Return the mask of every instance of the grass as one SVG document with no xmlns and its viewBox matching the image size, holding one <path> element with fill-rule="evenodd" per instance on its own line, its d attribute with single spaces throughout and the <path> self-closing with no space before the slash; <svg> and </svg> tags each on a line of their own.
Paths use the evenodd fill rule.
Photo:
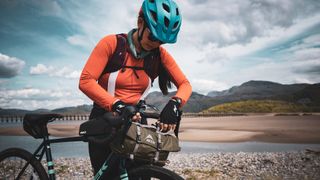
<svg viewBox="0 0 320 180">
<path fill-rule="evenodd" d="M 214 106 L 202 112 L 207 113 L 286 113 L 291 112 L 289 113 L 296 112 L 308 112 L 311 110 L 301 105 L 289 102 L 284 101 L 272 100 L 245 100 L 247 101 L 243 101 L 228 103 L 223 104 Z"/>
</svg>

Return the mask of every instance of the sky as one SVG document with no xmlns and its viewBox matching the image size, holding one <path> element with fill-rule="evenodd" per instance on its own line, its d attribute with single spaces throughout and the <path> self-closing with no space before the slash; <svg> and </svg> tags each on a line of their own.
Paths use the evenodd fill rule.
<svg viewBox="0 0 320 180">
<path fill-rule="evenodd" d="M 260 80 L 277 82 L 282 84 L 305 83 L 320 83 L 320 0 L 314 0 L 176 0 L 182 15 L 182 24 L 177 43 L 163 45 L 176 60 L 190 82 L 195 92 L 206 94 L 211 91 L 221 91 L 251 80 Z M 32 110 L 41 108 L 52 109 L 93 103 L 78 88 L 79 76 L 92 50 L 100 39 L 109 34 L 126 33 L 137 26 L 137 15 L 143 0 L 120 0 L 116 1 L 100 0 L 0 0 L 0 108 L 15 108 Z M 159 91 L 155 83 L 154 91 Z"/>
</svg>

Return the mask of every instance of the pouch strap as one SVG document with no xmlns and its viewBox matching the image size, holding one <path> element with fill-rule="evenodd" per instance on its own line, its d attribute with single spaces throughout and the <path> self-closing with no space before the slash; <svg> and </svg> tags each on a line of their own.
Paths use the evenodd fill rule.
<svg viewBox="0 0 320 180">
<path fill-rule="evenodd" d="M 141 142 L 141 127 L 137 125 L 137 127 L 136 125 L 137 131 L 136 142 L 139 143 Z"/>
<path fill-rule="evenodd" d="M 139 147 L 139 143 L 136 143 L 133 151 L 133 155 L 137 153 Z"/>
<path fill-rule="evenodd" d="M 162 143 L 161 134 L 159 133 L 157 133 L 158 137 L 157 145 L 157 149 L 158 151 L 161 150 L 162 146 L 161 147 Z"/>
<path fill-rule="evenodd" d="M 160 155 L 159 150 L 157 150 L 155 155 L 154 160 L 155 162 L 159 161 L 159 153 Z"/>
<path fill-rule="evenodd" d="M 133 152 L 133 154 L 130 154 L 130 158 L 133 159 L 134 159 L 134 155 L 137 153 L 139 146 L 139 145 L 141 141 L 141 127 L 137 125 L 136 127 L 137 129 L 136 142 Z"/>
<path fill-rule="evenodd" d="M 162 142 L 161 135 L 160 133 L 157 133 L 158 137 L 157 144 L 157 149 L 154 160 L 155 160 L 155 162 L 159 161 L 159 157 L 160 153 L 159 150 L 160 152 Z"/>
</svg>

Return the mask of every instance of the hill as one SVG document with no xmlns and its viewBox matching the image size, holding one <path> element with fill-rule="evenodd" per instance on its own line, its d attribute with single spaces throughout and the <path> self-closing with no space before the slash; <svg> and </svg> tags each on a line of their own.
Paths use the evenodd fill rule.
<svg viewBox="0 0 320 180">
<path fill-rule="evenodd" d="M 15 115 L 22 116 L 28 113 L 48 113 L 67 114 L 86 114 L 90 113 L 92 106 L 93 105 L 80 105 L 82 106 L 71 107 L 67 107 L 50 110 L 46 109 L 39 109 L 31 111 L 30 110 L 12 109 L 1 109 L 0 107 L 0 116 L 7 115 Z"/>
<path fill-rule="evenodd" d="M 223 91 L 214 91 L 210 92 L 206 95 L 199 94 L 195 92 L 193 92 L 187 104 L 183 108 L 183 112 L 200 112 L 213 106 L 214 106 L 226 103 L 242 101 L 249 100 L 274 100 L 285 101 L 287 102 L 301 104 L 308 107 L 313 107 L 311 108 L 317 111 L 320 111 L 319 107 L 320 107 L 320 84 L 297 84 L 285 85 L 278 83 L 266 81 L 249 81 L 242 84 Z M 159 92 L 153 92 L 148 95 L 146 99 L 149 103 L 153 104 L 161 110 L 169 98 L 175 94 L 175 92 L 170 93 L 168 96 L 164 96 Z"/>
<path fill-rule="evenodd" d="M 285 85 L 273 82 L 265 81 L 249 81 L 244 83 L 239 86 L 235 86 L 227 90 L 226 90 L 219 92 L 215 91 L 207 93 L 209 94 L 207 95 L 212 97 L 212 94 L 215 94 L 214 98 L 218 98 L 221 97 L 226 101 L 231 101 L 229 102 L 248 99 L 269 99 L 267 98 L 276 99 L 290 99 L 290 95 L 296 92 L 300 91 L 309 86 L 311 85 L 307 84 L 299 84 Z"/>
<path fill-rule="evenodd" d="M 226 103 L 236 102 L 250 100 L 267 100 L 284 101 L 286 102 L 304 106 L 311 111 L 320 112 L 320 83 L 316 84 L 295 84 L 287 85 L 266 81 L 249 81 L 242 84 L 223 91 L 214 91 L 210 92 L 206 95 L 200 94 L 196 92 L 192 92 L 190 99 L 183 108 L 183 112 L 201 112 L 214 106 Z M 0 109 L 0 115 L 19 115 L 27 113 L 47 112 L 67 114 L 86 114 L 91 112 L 92 105 L 81 105 L 83 106 L 71 107 L 66 107 L 52 110 L 42 109 L 34 111 L 21 110 L 17 109 Z M 151 92 L 146 98 L 147 103 L 154 105 L 161 110 L 170 98 L 175 95 L 176 92 L 170 92 L 166 97 L 160 92 Z"/>
<path fill-rule="evenodd" d="M 305 106 L 293 103 L 285 102 L 286 101 L 268 100 L 248 100 L 244 101 L 241 101 L 237 102 L 227 103 L 215 106 L 212 107 L 202 112 L 207 113 L 277 113 L 298 112 L 306 112 L 309 110 Z"/>
<path fill-rule="evenodd" d="M 194 92 L 192 92 L 192 93 L 187 104 L 183 107 L 183 111 L 186 112 L 199 112 L 211 106 L 210 102 L 209 105 L 206 102 L 208 98 L 207 96 Z M 165 96 L 160 92 L 151 92 L 146 98 L 146 102 L 155 106 L 159 109 L 162 110 L 171 97 L 175 95 L 177 93 L 175 92 L 170 92 L 169 94 Z"/>
<path fill-rule="evenodd" d="M 93 105 L 80 105 L 82 106 L 70 107 L 66 107 L 52 110 L 51 113 L 68 114 L 89 114 L 91 112 L 92 106 Z"/>
</svg>

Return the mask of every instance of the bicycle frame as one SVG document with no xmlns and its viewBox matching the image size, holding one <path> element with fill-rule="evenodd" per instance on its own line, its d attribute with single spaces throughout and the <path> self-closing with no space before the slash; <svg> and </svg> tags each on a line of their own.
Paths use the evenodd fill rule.
<svg viewBox="0 0 320 180">
<path fill-rule="evenodd" d="M 46 154 L 46 158 L 48 170 L 49 179 L 51 180 L 55 180 L 55 175 L 54 164 L 52 160 L 52 154 L 50 145 L 54 143 L 73 142 L 81 141 L 85 141 L 86 139 L 86 138 L 81 136 L 75 137 L 70 137 L 53 139 L 49 139 L 49 135 L 45 135 L 47 136 L 43 137 L 43 141 L 35 151 L 33 154 L 34 157 L 39 161 L 41 161 L 44 155 L 45 154 Z M 29 164 L 29 160 L 28 162 L 23 168 L 20 173 L 19 172 L 18 179 L 22 174 L 23 172 Z"/>
<path fill-rule="evenodd" d="M 48 135 L 43 138 L 43 141 L 38 147 L 33 154 L 33 158 L 34 157 L 39 161 L 41 161 L 45 153 L 46 157 L 48 171 L 48 175 L 50 180 L 55 180 L 55 173 L 54 166 L 51 149 L 50 145 L 54 143 L 74 142 L 81 141 L 86 141 L 87 139 L 86 137 L 82 136 L 72 137 L 49 139 L 49 135 Z M 99 180 L 103 174 L 107 169 L 110 165 L 112 158 L 119 159 L 119 157 L 115 156 L 116 155 L 112 152 L 108 157 L 101 168 L 98 172 L 94 177 L 94 180 Z M 125 167 L 125 160 L 124 158 L 120 158 L 120 171 L 120 178 L 123 179 L 127 179 L 128 175 L 126 170 Z M 30 163 L 31 159 L 30 159 L 22 169 L 17 178 L 18 180 Z"/>
<path fill-rule="evenodd" d="M 45 153 L 46 157 L 48 173 L 47 173 L 50 180 L 55 180 L 55 173 L 54 166 L 51 149 L 50 145 L 54 143 L 73 142 L 82 141 L 87 142 L 88 140 L 88 136 L 67 137 L 63 138 L 49 139 L 49 136 L 47 128 L 44 128 L 45 132 L 43 136 L 43 140 L 42 142 L 35 151 L 32 156 L 32 158 L 34 158 L 38 161 L 41 162 L 41 161 Z M 128 179 L 128 174 L 125 166 L 126 162 L 126 158 L 117 155 L 112 152 L 111 152 L 107 159 L 104 163 L 100 169 L 96 174 L 94 178 L 95 180 L 99 180 L 105 171 L 116 161 L 120 162 L 120 167 L 119 165 L 120 173 L 120 178 L 123 179 Z M 121 132 L 125 134 L 130 126 L 131 122 L 130 119 L 123 124 L 125 125 L 121 127 Z M 109 122 L 115 126 L 116 125 L 120 125 L 120 124 L 124 119 L 124 118 L 120 116 Z M 17 179 L 19 179 L 20 178 L 27 167 L 33 159 L 31 159 L 30 159 L 22 169 L 18 175 Z M 128 109 L 126 113 L 125 111 L 126 116 L 124 117 L 129 117 L 134 112 L 133 109 Z M 158 114 L 150 114 L 149 117 L 152 118 L 158 118 Z"/>
</svg>

